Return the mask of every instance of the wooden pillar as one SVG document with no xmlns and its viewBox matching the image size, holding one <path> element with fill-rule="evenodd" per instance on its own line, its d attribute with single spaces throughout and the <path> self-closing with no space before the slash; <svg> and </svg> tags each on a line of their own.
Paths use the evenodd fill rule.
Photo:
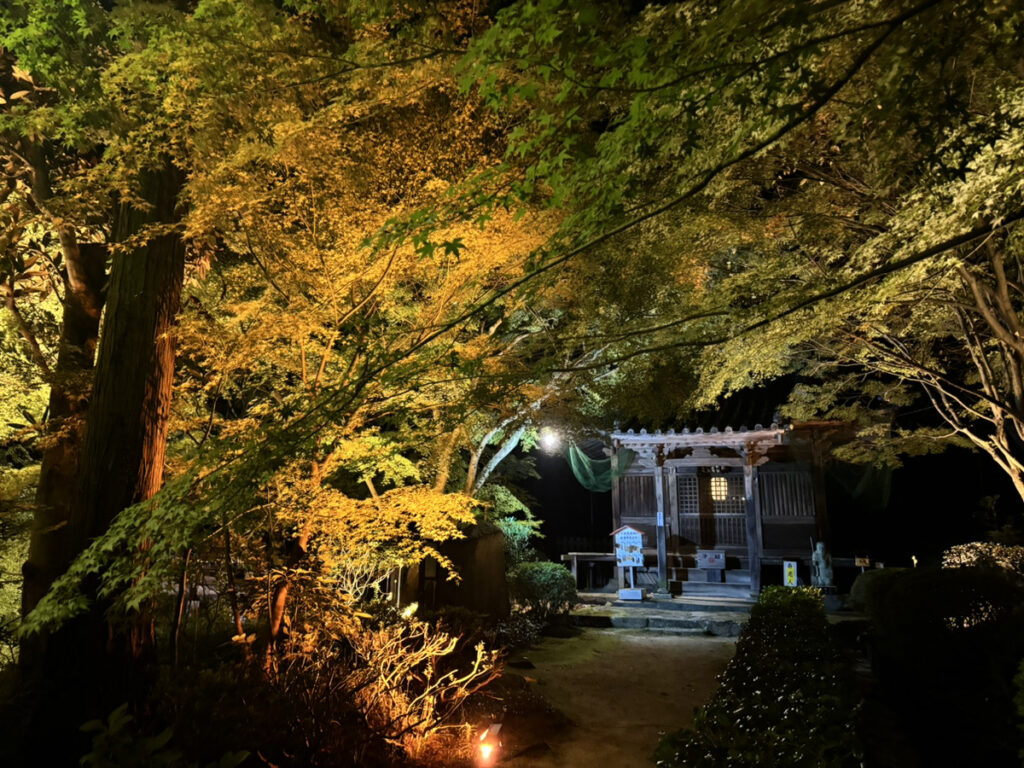
<svg viewBox="0 0 1024 768">
<path fill-rule="evenodd" d="M 660 454 L 654 472 L 657 519 L 656 535 L 657 541 L 658 576 L 658 593 L 668 594 L 667 565 L 667 551 L 663 479 L 664 475 L 662 462 L 663 458 Z"/>
<path fill-rule="evenodd" d="M 613 518 L 612 525 L 613 530 L 617 530 L 622 525 L 620 499 L 620 490 L 621 476 L 615 471 L 618 466 L 618 451 L 620 447 L 619 440 L 614 440 L 612 446 L 611 459 L 612 475 L 611 502 Z M 616 578 L 619 589 L 623 589 L 625 584 L 624 575 L 624 569 L 616 564 Z M 615 551 L 613 542 L 611 546 L 611 552 Z"/>
<path fill-rule="evenodd" d="M 761 579 L 762 529 L 758 485 L 758 474 L 755 461 L 756 457 L 753 453 L 748 452 L 745 458 L 744 467 L 744 477 L 746 524 L 751 595 L 756 597 L 760 593 Z"/>
</svg>

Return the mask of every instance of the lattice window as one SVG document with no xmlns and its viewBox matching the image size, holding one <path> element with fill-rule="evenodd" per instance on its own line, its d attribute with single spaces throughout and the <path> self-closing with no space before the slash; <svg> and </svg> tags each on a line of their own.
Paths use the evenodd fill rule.
<svg viewBox="0 0 1024 768">
<path fill-rule="evenodd" d="M 698 479 L 696 475 L 690 474 L 681 474 L 677 476 L 677 494 L 679 511 L 684 514 L 695 514 L 699 513 L 699 494 Z"/>
<path fill-rule="evenodd" d="M 743 479 L 739 474 L 717 475 L 710 476 L 710 488 L 715 514 L 741 514 L 745 512 L 746 504 Z"/>
</svg>

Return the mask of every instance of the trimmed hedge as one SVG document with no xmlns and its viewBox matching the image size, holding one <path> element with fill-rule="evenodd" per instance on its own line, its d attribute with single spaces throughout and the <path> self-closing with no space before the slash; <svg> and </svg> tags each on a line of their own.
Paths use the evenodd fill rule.
<svg viewBox="0 0 1024 768">
<path fill-rule="evenodd" d="M 575 580 L 571 572 L 562 565 L 551 562 L 525 562 L 517 565 L 509 571 L 507 578 L 512 599 L 519 607 L 528 611 L 531 616 L 543 621 L 554 615 L 567 613 L 578 600 Z"/>
<path fill-rule="evenodd" d="M 868 607 L 872 663 L 880 684 L 921 756 L 921 765 L 1009 765 L 1017 763 L 1017 752 L 1024 744 L 1018 726 L 1013 679 L 1024 653 L 1024 581 L 1012 570 L 999 567 L 959 567 L 951 568 L 920 568 L 902 572 Z"/>
<path fill-rule="evenodd" d="M 716 768 L 723 766 L 762 768 L 766 766 L 821 768 L 851 768 L 862 765 L 862 750 L 856 727 L 861 705 L 853 672 L 830 635 L 820 592 L 809 588 L 769 587 L 764 590 L 737 642 L 736 654 L 721 677 L 721 686 L 710 703 L 696 712 L 693 730 L 683 730 L 663 738 L 654 756 L 658 766 Z"/>
</svg>

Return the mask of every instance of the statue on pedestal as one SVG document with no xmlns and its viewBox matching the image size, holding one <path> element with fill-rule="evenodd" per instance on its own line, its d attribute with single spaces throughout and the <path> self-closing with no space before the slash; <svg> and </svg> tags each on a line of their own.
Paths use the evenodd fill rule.
<svg viewBox="0 0 1024 768">
<path fill-rule="evenodd" d="M 824 542 L 818 542 L 815 546 L 812 556 L 811 571 L 811 582 L 812 586 L 822 588 L 833 586 L 833 571 L 831 557 L 825 550 Z"/>
</svg>

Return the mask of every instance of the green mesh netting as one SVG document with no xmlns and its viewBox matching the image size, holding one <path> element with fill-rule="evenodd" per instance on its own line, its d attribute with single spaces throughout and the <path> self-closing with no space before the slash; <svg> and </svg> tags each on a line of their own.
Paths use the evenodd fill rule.
<svg viewBox="0 0 1024 768">
<path fill-rule="evenodd" d="M 614 468 L 611 458 L 595 459 L 590 457 L 574 444 L 570 444 L 567 453 L 567 458 L 574 475 L 580 484 L 589 491 L 601 493 L 610 491 L 614 480 L 626 471 L 635 458 L 636 453 L 629 449 L 621 449 L 617 452 Z"/>
</svg>

